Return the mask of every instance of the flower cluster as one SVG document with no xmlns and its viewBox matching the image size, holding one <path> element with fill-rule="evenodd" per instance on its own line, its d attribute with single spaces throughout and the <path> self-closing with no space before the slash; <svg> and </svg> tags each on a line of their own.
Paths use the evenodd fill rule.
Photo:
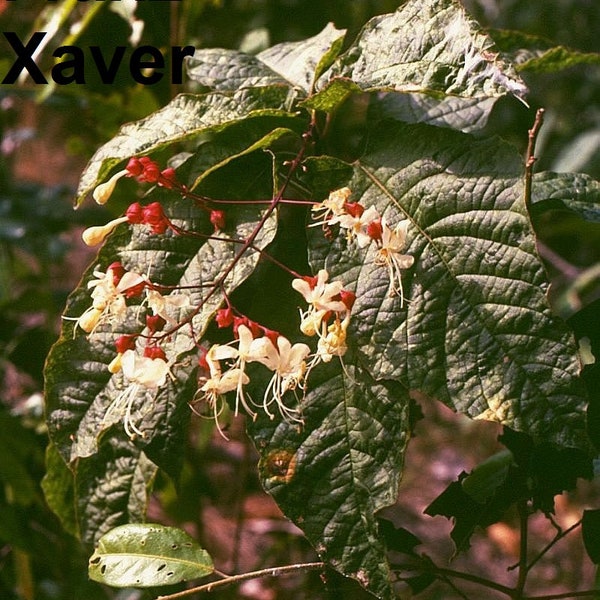
<svg viewBox="0 0 600 600">
<path fill-rule="evenodd" d="M 83 231 L 82 238 L 85 244 L 89 246 L 97 246 L 104 242 L 105 238 L 119 225 L 123 223 L 146 225 L 153 234 L 164 234 L 167 229 L 175 229 L 173 225 L 166 216 L 160 203 L 157 201 L 143 207 L 140 203 L 136 202 L 128 207 L 124 216 L 112 220 L 107 224 L 100 226 L 92 226 Z"/>
<path fill-rule="evenodd" d="M 254 420 L 261 409 L 272 420 L 278 412 L 285 421 L 302 423 L 301 402 L 311 370 L 321 362 L 328 363 L 336 357 L 341 361 L 348 351 L 347 337 L 355 296 L 338 281 L 330 281 L 328 271 L 322 268 L 315 276 L 295 276 L 290 286 L 305 299 L 306 306 L 300 309 L 300 333 L 317 341 L 313 349 L 306 343 L 296 342 L 240 314 L 225 295 L 227 306 L 216 312 L 215 321 L 219 328 L 231 328 L 232 342 L 216 343 L 206 349 L 195 339 L 199 352 L 198 400 L 203 401 L 212 412 L 218 429 L 223 433 L 219 420 L 228 393 L 235 394 L 234 415 L 244 412 Z M 146 310 L 144 329 L 138 333 L 119 335 L 115 341 L 116 355 L 107 368 L 122 379 L 123 387 L 104 415 L 103 424 L 106 428 L 122 419 L 126 433 L 132 438 L 144 435 L 139 425 L 142 412 L 154 400 L 158 389 L 165 385 L 177 356 L 168 360 L 167 353 L 173 354 L 174 334 L 184 323 L 189 323 L 191 334 L 195 337 L 192 317 L 198 313 L 198 306 L 192 308 L 188 295 L 180 290 L 163 295 L 165 288 L 134 271 L 128 271 L 118 262 L 110 265 L 105 272 L 96 269 L 88 286 L 93 304 L 76 320 L 75 333 L 80 329 L 91 336 L 99 326 L 109 325 L 114 331 L 126 321 L 129 300 L 134 300 L 138 310 Z M 402 220 L 392 228 L 374 206 L 366 207 L 358 202 L 351 202 L 351 189 L 341 188 L 330 193 L 328 198 L 312 207 L 315 225 L 321 224 L 328 234 L 334 226 L 345 232 L 346 239 L 361 249 L 375 244 L 376 264 L 386 267 L 390 281 L 389 295 L 400 295 L 403 304 L 402 271 L 413 266 L 414 257 L 402 253 L 406 244 L 409 220 Z M 179 191 L 183 196 L 193 199 L 208 212 L 215 232 L 225 227 L 225 212 L 212 208 L 215 202 L 195 195 L 177 180 L 173 169 L 161 169 L 149 157 L 131 158 L 124 169 L 96 188 L 94 196 L 99 203 L 106 202 L 120 177 L 128 177 Z M 125 223 L 144 226 L 153 234 L 162 235 L 170 230 L 179 235 L 194 235 L 175 226 L 166 215 L 161 204 L 155 201 L 145 206 L 134 201 L 121 217 L 114 219 L 105 225 L 86 229 L 82 236 L 87 245 L 98 245 L 118 226 Z M 252 400 L 247 390 L 256 370 L 248 369 L 249 364 L 261 365 L 271 373 L 260 401 Z"/>
<path fill-rule="evenodd" d="M 157 162 L 146 156 L 130 158 L 125 168 L 113 175 L 110 179 L 96 187 L 93 193 L 94 200 L 99 204 L 104 204 L 108 201 L 114 190 L 118 181 L 123 177 L 136 178 L 138 181 L 158 184 L 160 186 L 170 189 L 176 188 L 185 189 L 177 180 L 175 170 L 171 167 L 161 170 Z"/>
<path fill-rule="evenodd" d="M 219 418 L 223 405 L 223 398 L 226 393 L 235 391 L 235 415 L 242 409 L 253 419 L 258 415 L 254 409 L 260 406 L 268 417 L 274 418 L 273 404 L 282 416 L 290 422 L 302 422 L 301 413 L 298 407 L 290 407 L 285 400 L 286 393 L 304 389 L 310 370 L 320 362 L 328 362 L 335 356 L 342 357 L 346 352 L 346 334 L 355 297 L 353 293 L 343 289 L 341 282 L 328 282 L 328 272 L 322 269 L 315 277 L 307 276 L 294 279 L 291 286 L 303 295 L 309 306 L 301 314 L 301 332 L 309 336 L 318 336 L 317 351 L 311 355 L 311 348 L 306 343 L 293 343 L 284 336 L 245 317 L 236 315 L 231 307 L 218 310 L 215 319 L 219 328 L 232 327 L 235 340 L 229 344 L 213 344 L 201 358 L 200 365 L 205 374 L 200 378 L 199 389 L 203 399 L 212 410 L 220 431 Z M 266 367 L 272 374 L 259 404 L 252 403 L 247 397 L 245 386 L 251 382 L 245 367 L 250 363 L 259 363 Z M 223 362 L 227 363 L 227 369 L 223 369 Z"/>
<path fill-rule="evenodd" d="M 399 295 L 401 300 L 401 308 L 404 303 L 404 298 L 402 280 L 402 271 L 411 267 L 414 263 L 414 257 L 403 253 L 406 243 L 409 221 L 404 219 L 392 227 L 388 224 L 385 216 L 381 217 L 375 206 L 367 207 L 357 202 L 349 202 L 351 192 L 349 188 L 341 188 L 330 193 L 328 199 L 314 205 L 311 210 L 316 221 L 313 225 L 321 225 L 328 229 L 337 224 L 346 233 L 346 237 L 349 242 L 355 242 L 359 248 L 363 248 L 374 242 L 377 248 L 375 262 L 387 269 L 389 280 L 389 295 Z"/>
<path fill-rule="evenodd" d="M 147 397 L 164 385 L 170 366 L 164 349 L 160 344 L 161 333 L 168 323 L 176 324 L 181 310 L 189 306 L 189 295 L 180 292 L 163 295 L 158 287 L 145 276 L 125 269 L 121 263 L 115 261 L 103 272 L 97 269 L 93 273 L 95 278 L 88 283 L 93 304 L 78 318 L 66 318 L 76 321 L 74 333 L 79 329 L 92 336 L 98 327 L 106 325 L 116 329 L 126 320 L 128 301 L 133 299 L 139 307 L 147 306 L 146 328 L 138 334 L 127 334 L 119 336 L 115 341 L 116 355 L 107 368 L 113 374 L 121 372 L 126 385 L 110 406 L 103 419 L 103 425 L 108 426 L 118 418 L 123 420 L 126 432 L 129 436 L 141 435 L 132 412 L 133 403 L 142 391 Z"/>
<path fill-rule="evenodd" d="M 236 391 L 234 414 L 238 414 L 241 407 L 253 420 L 257 415 L 246 396 L 244 388 L 250 381 L 245 368 L 250 363 L 261 363 L 273 373 L 267 385 L 260 405 L 270 418 L 275 418 L 270 406 L 275 405 L 283 417 L 291 421 L 302 422 L 298 409 L 287 406 L 283 398 L 286 393 L 303 387 L 307 367 L 306 360 L 311 350 L 306 344 L 298 343 L 292 344 L 287 338 L 244 317 L 234 317 L 231 313 L 231 309 L 222 309 L 217 315 L 217 322 L 223 327 L 231 325 L 236 339 L 228 344 L 213 344 L 202 357 L 200 364 L 207 376 L 201 376 L 199 391 L 213 411 L 220 432 L 219 417 L 223 404 L 223 396 L 228 392 Z M 227 369 L 223 371 L 222 361 L 228 361 Z"/>
</svg>

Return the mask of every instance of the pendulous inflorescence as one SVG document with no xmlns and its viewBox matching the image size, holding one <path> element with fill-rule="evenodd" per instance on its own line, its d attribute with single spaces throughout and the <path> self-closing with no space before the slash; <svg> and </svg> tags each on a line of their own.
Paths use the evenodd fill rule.
<svg viewBox="0 0 600 600">
<path fill-rule="evenodd" d="M 323 268 L 314 275 L 301 275 L 274 260 L 292 275 L 291 287 L 302 296 L 305 303 L 299 310 L 300 321 L 298 335 L 307 341 L 295 341 L 245 316 L 234 307 L 220 283 L 200 291 L 201 301 L 192 303 L 190 289 L 164 286 L 138 271 L 126 269 L 120 262 L 113 262 L 103 272 L 98 266 L 88 284 L 92 305 L 78 317 L 65 317 L 75 321 L 74 333 L 81 329 L 88 336 L 115 332 L 115 355 L 108 366 L 110 373 L 121 378 L 120 390 L 106 410 L 102 425 L 107 428 L 120 420 L 131 439 L 147 436 L 140 423 L 156 396 L 172 377 L 178 359 L 173 340 L 185 326 L 197 349 L 198 387 L 191 406 L 210 413 L 223 436 L 222 416 L 227 406 L 226 397 L 232 395 L 234 416 L 243 413 L 255 420 L 261 410 L 270 420 L 278 416 L 289 422 L 303 424 L 302 405 L 312 369 L 335 358 L 342 360 L 348 349 L 348 332 L 357 296 L 339 280 L 331 281 L 329 272 Z M 389 278 L 389 295 L 400 297 L 400 307 L 405 306 L 402 272 L 413 265 L 414 258 L 404 252 L 410 221 L 403 219 L 392 225 L 373 207 L 350 201 L 352 193 L 348 186 L 331 192 L 324 201 L 311 203 L 312 226 L 320 225 L 329 237 L 338 228 L 347 243 L 365 249 L 373 245 L 375 249 L 374 266 L 385 269 Z M 124 177 L 170 189 L 206 211 L 216 239 L 223 241 L 227 223 L 226 214 L 216 202 L 196 194 L 179 182 L 174 168 L 161 169 L 150 157 L 133 157 L 125 168 L 97 187 L 92 196 L 101 204 L 107 202 L 120 179 Z M 104 225 L 87 228 L 83 233 L 84 243 L 93 246 L 103 243 L 108 235 L 121 225 L 144 228 L 150 235 L 199 236 L 199 232 L 183 229 L 171 221 L 161 203 L 153 202 L 146 205 L 134 201 L 122 215 Z M 210 344 L 196 336 L 194 320 L 206 299 L 216 294 L 222 299 L 222 307 L 213 314 L 218 329 L 230 331 L 230 341 Z M 261 397 L 253 399 L 247 391 L 251 382 L 250 365 L 259 365 L 269 373 Z M 137 333 L 120 334 L 131 309 L 137 318 L 144 314 L 145 326 Z M 231 242 L 243 248 L 232 261 L 231 270 L 242 253 L 256 251 L 250 241 L 231 238 Z"/>
</svg>

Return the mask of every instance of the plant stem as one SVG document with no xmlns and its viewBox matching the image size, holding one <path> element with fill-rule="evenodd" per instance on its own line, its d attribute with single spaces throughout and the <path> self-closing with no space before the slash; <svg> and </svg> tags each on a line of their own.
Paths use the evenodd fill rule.
<svg viewBox="0 0 600 600">
<path fill-rule="evenodd" d="M 433 566 L 432 570 L 434 575 L 439 575 L 445 577 L 456 578 L 471 582 L 487 588 L 495 590 L 504 594 L 511 598 L 514 598 L 514 589 L 484 578 L 474 575 L 432 565 Z"/>
<path fill-rule="evenodd" d="M 175 600 L 197 593 L 209 593 L 218 588 L 231 585 L 255 578 L 266 577 L 275 577 L 292 573 L 305 571 L 320 570 L 325 567 L 325 563 L 321 562 L 313 562 L 311 563 L 301 563 L 263 569 L 237 575 L 228 576 L 224 579 L 199 586 L 180 592 L 163 596 L 159 596 L 156 600 Z"/>
<path fill-rule="evenodd" d="M 514 598 L 517 600 L 522 599 L 528 573 L 527 555 L 528 551 L 528 523 L 529 513 L 527 500 L 522 500 L 518 502 L 518 511 L 520 519 L 520 546 L 518 572 L 518 576 Z"/>
<path fill-rule="evenodd" d="M 541 108 L 537 110 L 534 122 L 532 127 L 528 132 L 528 143 L 525 160 L 525 180 L 524 199 L 527 210 L 530 212 L 531 206 L 532 181 L 533 173 L 533 167 L 536 160 L 535 153 L 535 147 L 538 134 L 543 123 L 544 109 Z"/>
</svg>

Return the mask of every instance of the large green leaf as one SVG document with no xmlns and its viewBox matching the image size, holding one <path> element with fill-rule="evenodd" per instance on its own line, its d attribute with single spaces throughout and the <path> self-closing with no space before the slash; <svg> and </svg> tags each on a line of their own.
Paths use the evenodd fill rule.
<svg viewBox="0 0 600 600">
<path fill-rule="evenodd" d="M 352 358 L 348 355 L 344 360 L 345 367 L 335 360 L 329 366 L 316 369 L 309 379 L 309 390 L 302 402 L 303 427 L 284 422 L 276 422 L 263 419 L 250 428 L 261 455 L 260 472 L 265 489 L 273 495 L 283 510 L 304 532 L 322 558 L 342 573 L 357 580 L 366 588 L 380 598 L 394 599 L 383 542 L 379 538 L 375 512 L 395 502 L 410 425 L 410 402 L 406 390 L 397 384 L 374 382 L 368 372 L 352 367 Z"/>
<path fill-rule="evenodd" d="M 332 278 L 340 279 L 357 293 L 351 332 L 360 351 L 361 360 L 377 380 L 396 379 L 412 390 L 419 390 L 472 417 L 498 421 L 539 439 L 565 445 L 586 448 L 585 421 L 586 398 L 579 378 L 580 366 L 573 336 L 562 321 L 551 314 L 545 295 L 547 282 L 544 269 L 536 253 L 534 235 L 524 206 L 521 159 L 512 148 L 498 139 L 477 141 L 466 135 L 437 128 L 386 123 L 385 127 L 371 133 L 372 144 L 355 167 L 355 176 L 350 185 L 355 200 L 376 208 L 393 225 L 403 218 L 409 219 L 407 253 L 415 257 L 414 267 L 402 273 L 406 303 L 388 295 L 388 270 L 376 264 L 374 243 L 364 250 L 348 244 L 342 234 L 329 244 L 319 231 L 312 238 L 312 260 L 314 268 L 329 268 Z"/>
<path fill-rule="evenodd" d="M 197 50 L 187 63 L 188 74 L 192 80 L 212 90 L 223 91 L 232 91 L 241 89 L 277 85 L 282 85 L 290 88 L 294 87 L 304 95 L 312 90 L 314 83 L 335 58 L 341 47 L 345 31 L 337 29 L 330 23 L 324 30 L 314 37 L 298 42 L 287 42 L 276 45 L 254 56 L 239 51 L 222 49 L 205 49 Z"/>
<path fill-rule="evenodd" d="M 180 286 L 189 292 L 192 307 L 197 305 L 190 326 L 176 329 L 163 344 L 171 365 L 166 384 L 150 392 L 139 390 L 134 397 L 133 416 L 144 436 L 129 440 L 123 429 L 124 414 L 119 410 L 107 421 L 107 410 L 123 392 L 129 389 L 121 373 L 111 374 L 107 367 L 115 355 L 114 343 L 118 335 L 143 331 L 145 308 L 137 303 L 128 307 L 124 322 L 106 322 L 89 335 L 76 331 L 73 321 L 65 321 L 61 337 L 49 355 L 46 371 L 47 418 L 50 436 L 65 461 L 71 465 L 75 479 L 75 498 L 78 508 L 78 520 L 84 539 L 94 539 L 109 527 L 143 517 L 154 466 L 147 468 L 149 460 L 176 477 L 183 458 L 182 452 L 190 410 L 187 404 L 195 392 L 196 343 L 210 322 L 225 293 L 229 294 L 252 273 L 258 258 L 258 252 L 247 252 L 236 261 L 235 269 L 228 269 L 239 251 L 239 244 L 227 240 L 244 240 L 252 233 L 264 210 L 260 205 L 241 206 L 228 216 L 226 230 L 216 239 L 206 240 L 212 229 L 205 211 L 195 207 L 189 199 L 172 199 L 169 191 L 157 187 L 149 198 L 153 200 L 162 200 L 170 220 L 197 233 L 193 236 L 148 234 L 144 226 L 131 227 L 121 226 L 103 247 L 96 260 L 102 271 L 116 259 L 128 270 L 147 274 L 150 280 L 168 286 Z M 94 276 L 92 266 L 68 301 L 66 315 L 77 318 L 92 304 L 87 285 Z M 275 219 L 267 219 L 253 242 L 259 249 L 269 243 L 275 232 Z M 127 497 L 135 499 L 133 510 Z"/>
<path fill-rule="evenodd" d="M 89 192 L 99 183 L 105 179 L 113 168 L 133 156 L 147 154 L 175 143 L 196 139 L 201 135 L 220 131 L 228 126 L 253 117 L 262 118 L 269 116 L 276 118 L 293 117 L 286 110 L 292 99 L 287 88 L 280 86 L 242 89 L 234 92 L 213 92 L 201 95 L 184 94 L 176 97 L 165 107 L 141 120 L 124 126 L 114 138 L 98 149 L 88 164 L 80 180 L 77 193 L 77 204 L 81 203 Z"/>
<path fill-rule="evenodd" d="M 522 99 L 527 89 L 511 66 L 500 61 L 493 47 L 493 41 L 468 17 L 460 4 L 453 0 L 409 0 L 394 13 L 375 17 L 367 23 L 355 41 L 333 66 L 329 76 L 334 86 L 346 86 L 348 81 L 366 91 L 390 92 L 379 109 L 396 118 L 409 122 L 424 122 L 465 130 L 474 130 L 484 126 L 493 105 L 499 97 L 510 94 Z"/>
</svg>

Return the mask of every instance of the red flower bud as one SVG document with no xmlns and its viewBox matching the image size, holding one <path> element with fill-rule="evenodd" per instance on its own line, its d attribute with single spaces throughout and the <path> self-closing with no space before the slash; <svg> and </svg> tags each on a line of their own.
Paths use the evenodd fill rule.
<svg viewBox="0 0 600 600">
<path fill-rule="evenodd" d="M 126 165 L 126 169 L 130 177 L 136 177 L 140 176 L 143 172 L 144 167 L 139 158 L 135 157 L 131 157 Z"/>
<path fill-rule="evenodd" d="M 134 224 L 139 224 L 143 223 L 143 208 L 139 202 L 135 202 L 130 205 L 126 211 L 125 215 L 127 216 L 129 223 Z"/>
<path fill-rule="evenodd" d="M 156 234 L 162 234 L 169 228 L 170 224 L 159 202 L 154 202 L 142 208 L 143 223 L 150 226 L 152 232 Z"/>
<path fill-rule="evenodd" d="M 175 168 L 169 167 L 160 172 L 158 181 L 159 185 L 160 185 L 169 189 L 173 188 L 177 183 Z"/>
<path fill-rule="evenodd" d="M 162 330 L 166 324 L 166 320 L 162 316 L 158 315 L 146 315 L 146 326 L 152 333 L 157 332 Z"/>
</svg>

